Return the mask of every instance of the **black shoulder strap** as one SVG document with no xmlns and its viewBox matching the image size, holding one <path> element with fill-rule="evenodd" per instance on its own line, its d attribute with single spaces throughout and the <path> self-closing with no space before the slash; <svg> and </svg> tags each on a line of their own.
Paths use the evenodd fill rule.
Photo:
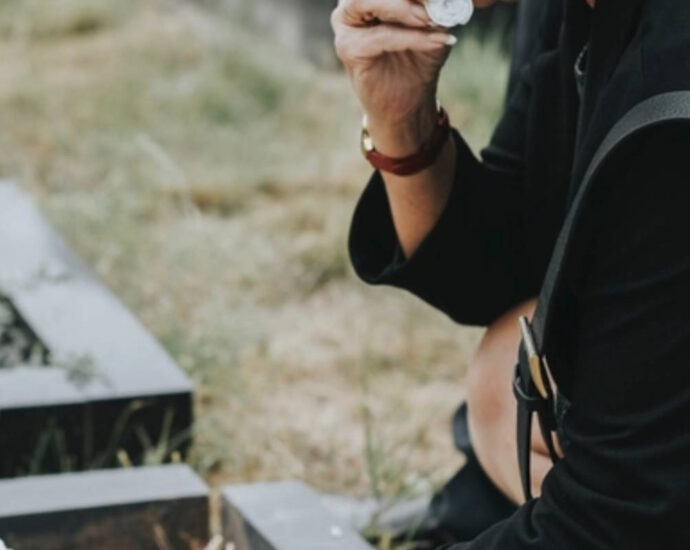
<svg viewBox="0 0 690 550">
<path fill-rule="evenodd" d="M 639 104 L 626 114 L 612 129 L 602 143 L 592 160 L 581 185 L 573 201 L 556 244 L 539 298 L 532 324 L 533 333 L 538 352 L 543 352 L 553 308 L 553 297 L 560 288 L 562 282 L 565 260 L 571 248 L 573 237 L 583 210 L 583 206 L 591 189 L 606 161 L 615 152 L 632 139 L 652 127 L 671 122 L 690 121 L 690 90 L 657 95 Z"/>
<path fill-rule="evenodd" d="M 661 94 L 641 102 L 624 116 L 607 135 L 593 158 L 570 208 L 555 247 L 539 297 L 535 314 L 531 323 L 521 318 L 521 326 L 523 337 L 514 385 L 515 393 L 518 399 L 518 452 L 523 488 L 527 498 L 531 498 L 529 467 L 531 440 L 532 413 L 536 412 L 551 454 L 555 458 L 551 432 L 554 428 L 553 411 L 553 399 L 544 362 L 544 358 L 554 311 L 554 298 L 561 289 L 566 261 L 572 247 L 574 235 L 583 212 L 585 202 L 607 159 L 637 136 L 654 127 L 671 122 L 690 122 L 690 91 L 681 91 Z"/>
</svg>

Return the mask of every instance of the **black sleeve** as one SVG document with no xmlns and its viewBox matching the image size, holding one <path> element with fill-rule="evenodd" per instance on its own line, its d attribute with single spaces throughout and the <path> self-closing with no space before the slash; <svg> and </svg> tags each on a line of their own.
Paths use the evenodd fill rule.
<svg viewBox="0 0 690 550">
<path fill-rule="evenodd" d="M 572 377 L 567 386 L 567 397 L 571 403 L 564 420 L 563 429 L 566 458 L 554 467 L 545 480 L 542 497 L 523 506 L 514 516 L 485 533 L 470 545 L 460 545 L 456 549 L 609 549 L 690 548 L 690 342 L 690 133 L 687 129 L 660 130 L 625 161 L 626 169 L 611 172 L 599 184 L 587 205 L 588 250 L 577 281 L 572 282 L 578 325 L 568 334 L 573 346 L 568 355 Z"/>
<path fill-rule="evenodd" d="M 398 241 L 384 185 L 380 174 L 376 173 L 368 185 L 356 209 L 350 235 L 350 252 L 353 265 L 362 279 L 371 284 L 387 284 L 407 289 L 460 322 L 470 324 L 488 324 L 525 293 L 520 281 L 519 254 L 521 246 L 520 206 L 522 190 L 514 181 L 482 167 L 456 132 L 454 136 L 458 152 L 455 183 L 446 207 L 439 221 L 412 258 L 406 261 Z"/>
<path fill-rule="evenodd" d="M 384 184 L 380 174 L 375 173 L 366 188 L 356 208 L 351 227 L 349 244 L 351 260 L 358 275 L 369 284 L 387 284 L 408 290 L 463 324 L 487 325 L 513 305 L 536 294 L 541 284 L 542 273 L 534 269 L 525 269 L 525 203 L 527 191 L 524 184 L 526 135 L 534 75 L 531 67 L 525 67 L 489 145 L 482 153 L 482 160 L 477 159 L 457 132 L 453 132 L 457 153 L 457 163 L 452 192 L 442 216 L 412 258 L 406 260 L 398 241 Z M 551 249 L 540 250 L 541 264 L 546 264 Z"/>
</svg>

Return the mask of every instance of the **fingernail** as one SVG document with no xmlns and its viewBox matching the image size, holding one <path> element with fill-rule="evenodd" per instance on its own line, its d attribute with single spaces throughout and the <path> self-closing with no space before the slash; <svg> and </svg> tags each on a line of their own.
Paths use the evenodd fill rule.
<svg viewBox="0 0 690 550">
<path fill-rule="evenodd" d="M 449 34 L 446 39 L 446 44 L 449 46 L 453 46 L 457 44 L 458 40 L 454 35 L 450 34 Z"/>
</svg>

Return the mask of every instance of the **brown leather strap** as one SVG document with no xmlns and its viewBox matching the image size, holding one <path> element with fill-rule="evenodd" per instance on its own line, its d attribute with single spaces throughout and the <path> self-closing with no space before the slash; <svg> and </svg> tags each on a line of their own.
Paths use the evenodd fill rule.
<svg viewBox="0 0 690 550">
<path fill-rule="evenodd" d="M 448 114 L 444 109 L 440 107 L 437 123 L 431 136 L 415 154 L 401 158 L 394 158 L 384 155 L 373 148 L 364 151 L 366 157 L 375 169 L 400 176 L 408 176 L 416 174 L 430 167 L 435 163 L 448 139 L 450 134 L 450 124 Z"/>
</svg>

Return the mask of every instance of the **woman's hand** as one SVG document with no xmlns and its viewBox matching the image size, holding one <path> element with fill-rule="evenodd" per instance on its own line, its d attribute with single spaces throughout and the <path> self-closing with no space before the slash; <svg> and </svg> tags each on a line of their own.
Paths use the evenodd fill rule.
<svg viewBox="0 0 690 550">
<path fill-rule="evenodd" d="M 455 44 L 455 38 L 445 30 L 433 27 L 423 6 L 418 0 L 341 0 L 331 18 L 334 31 L 336 52 L 348 71 L 355 90 L 369 118 L 369 129 L 377 149 L 390 156 L 404 156 L 415 152 L 431 133 L 436 120 L 436 90 L 440 72 L 448 56 L 449 46 Z"/>
</svg>

